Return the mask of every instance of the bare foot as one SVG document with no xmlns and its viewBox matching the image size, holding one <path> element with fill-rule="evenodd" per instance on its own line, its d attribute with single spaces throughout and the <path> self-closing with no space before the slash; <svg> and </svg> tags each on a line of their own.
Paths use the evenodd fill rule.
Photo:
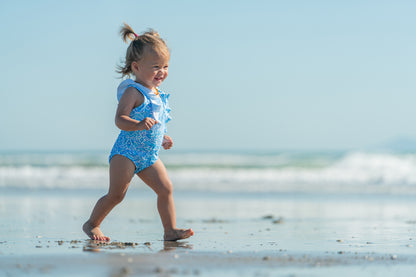
<svg viewBox="0 0 416 277">
<path fill-rule="evenodd" d="M 87 235 L 90 239 L 94 240 L 103 241 L 110 241 L 110 238 L 104 235 L 101 231 L 99 227 L 92 227 L 88 220 L 83 226 L 83 230 Z"/>
<path fill-rule="evenodd" d="M 173 230 L 167 231 L 165 232 L 164 236 L 164 240 L 167 241 L 175 241 L 188 238 L 194 235 L 194 231 L 191 229 L 171 229 Z"/>
</svg>

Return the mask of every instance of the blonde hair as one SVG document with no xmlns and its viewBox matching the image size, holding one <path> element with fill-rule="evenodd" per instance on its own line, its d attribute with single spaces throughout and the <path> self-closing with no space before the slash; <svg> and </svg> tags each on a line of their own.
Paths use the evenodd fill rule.
<svg viewBox="0 0 416 277">
<path fill-rule="evenodd" d="M 169 57 L 169 50 L 165 42 L 159 35 L 156 31 L 150 29 L 138 36 L 128 24 L 124 23 L 120 30 L 120 34 L 124 42 L 128 43 L 129 39 L 131 42 L 127 49 L 125 60 L 123 66 L 118 66 L 118 73 L 122 74 L 122 77 L 130 75 L 132 73 L 131 64 L 136 61 L 139 61 L 143 58 L 146 46 L 150 49 L 163 56 Z"/>
</svg>

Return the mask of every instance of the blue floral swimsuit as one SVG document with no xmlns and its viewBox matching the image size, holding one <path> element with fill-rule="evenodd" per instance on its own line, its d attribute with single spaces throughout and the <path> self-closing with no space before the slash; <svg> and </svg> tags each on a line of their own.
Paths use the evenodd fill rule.
<svg viewBox="0 0 416 277">
<path fill-rule="evenodd" d="M 121 131 L 112 149 L 109 160 L 115 155 L 121 155 L 126 157 L 134 163 L 136 168 L 135 174 L 154 164 L 158 159 L 158 154 L 162 144 L 164 135 L 166 132 L 166 123 L 172 119 L 169 114 L 170 110 L 168 103 L 169 94 L 163 92 L 158 89 L 160 95 L 155 95 L 150 89 L 139 84 L 128 78 L 120 84 L 117 90 L 117 97 L 119 102 L 121 97 L 127 88 L 132 87 L 136 88 L 144 96 L 144 100 L 143 104 L 133 109 L 130 114 L 130 118 L 140 121 L 147 117 L 153 118 L 158 121 L 150 130 L 134 131 Z"/>
</svg>

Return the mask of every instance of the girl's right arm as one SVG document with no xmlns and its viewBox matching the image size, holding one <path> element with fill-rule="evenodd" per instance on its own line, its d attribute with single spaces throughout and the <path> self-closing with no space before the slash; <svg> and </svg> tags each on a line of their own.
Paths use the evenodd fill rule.
<svg viewBox="0 0 416 277">
<path fill-rule="evenodd" d="M 130 117 L 131 111 L 136 107 L 140 106 L 144 101 L 144 96 L 140 93 L 135 88 L 131 87 L 127 88 L 120 99 L 116 114 L 115 121 L 116 126 L 122 130 L 127 131 L 148 130 L 158 122 L 153 119 L 148 117 L 140 121 L 135 120 Z"/>
</svg>

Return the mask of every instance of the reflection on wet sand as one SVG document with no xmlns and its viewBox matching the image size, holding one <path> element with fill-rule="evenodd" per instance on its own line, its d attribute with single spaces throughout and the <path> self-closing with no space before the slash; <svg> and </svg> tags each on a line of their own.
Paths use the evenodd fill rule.
<svg viewBox="0 0 416 277">
<path fill-rule="evenodd" d="M 164 249 L 160 251 L 171 251 L 176 250 L 179 248 L 189 249 L 193 249 L 193 245 L 186 242 L 180 241 L 164 241 Z"/>
<path fill-rule="evenodd" d="M 107 242 L 101 241 L 87 240 L 85 246 L 84 244 L 83 251 L 85 251 L 98 252 L 102 250 L 123 249 L 130 248 L 134 248 L 140 245 L 139 243 L 129 242 Z M 144 244 L 140 244 L 142 245 L 146 245 L 146 243 Z"/>
<path fill-rule="evenodd" d="M 142 248 L 146 248 L 150 250 L 158 250 L 153 248 L 158 244 L 153 244 L 150 242 L 141 243 L 133 242 L 106 242 L 90 240 L 86 240 L 85 244 L 82 251 L 94 252 L 98 252 L 108 250 L 116 250 L 129 249 Z M 186 242 L 170 241 L 163 241 L 163 248 L 159 251 L 162 252 L 173 251 L 179 249 L 193 249 L 193 245 Z"/>
</svg>

